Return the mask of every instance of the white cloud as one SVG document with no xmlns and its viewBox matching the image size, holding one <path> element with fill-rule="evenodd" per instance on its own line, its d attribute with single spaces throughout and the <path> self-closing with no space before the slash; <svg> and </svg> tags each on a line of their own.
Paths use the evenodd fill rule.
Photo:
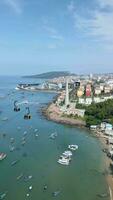
<svg viewBox="0 0 113 200">
<path fill-rule="evenodd" d="M 4 0 L 4 2 L 5 4 L 13 9 L 15 13 L 20 14 L 22 13 L 22 8 L 21 8 L 19 0 Z"/>
<path fill-rule="evenodd" d="M 95 10 L 90 10 L 91 14 L 91 16 L 90 18 L 86 17 L 82 17 L 84 16 L 80 14 L 79 10 L 77 10 L 76 8 L 77 12 L 75 11 L 75 5 L 71 6 L 73 8 L 71 9 L 69 9 L 69 4 L 68 6 L 68 12 L 69 10 L 73 19 L 74 25 L 75 28 L 79 30 L 81 34 L 84 34 L 96 39 L 104 43 L 106 44 L 104 45 L 113 45 L 113 9 L 110 10 L 110 12 L 105 9 L 109 7 L 112 8 L 113 6 L 113 0 L 98 0 L 98 8 L 94 9 Z M 71 5 L 72 5 L 72 3 L 70 4 Z"/>
</svg>

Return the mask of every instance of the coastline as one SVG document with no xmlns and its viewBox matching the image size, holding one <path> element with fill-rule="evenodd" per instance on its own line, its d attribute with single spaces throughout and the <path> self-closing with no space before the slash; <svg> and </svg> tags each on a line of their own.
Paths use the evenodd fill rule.
<svg viewBox="0 0 113 200">
<path fill-rule="evenodd" d="M 52 102 L 47 105 L 45 106 L 47 107 L 42 108 L 42 111 L 43 117 L 44 115 L 47 120 L 53 121 L 57 123 L 73 126 L 77 127 L 86 128 L 86 124 L 85 121 L 77 119 L 74 119 L 62 116 L 60 112 L 59 111 L 58 107 Z M 105 170 L 108 172 L 105 175 L 106 181 L 108 186 L 109 192 L 109 196 L 110 200 L 113 200 L 113 176 L 110 172 L 110 166 L 111 160 L 108 156 L 103 153 L 104 154 Z M 108 150 L 108 147 L 106 143 L 106 139 L 101 136 L 99 132 L 95 133 L 98 138 L 100 141 L 102 145 L 102 147 L 103 149 L 107 148 Z"/>
<path fill-rule="evenodd" d="M 111 172 L 110 166 L 111 162 L 111 158 L 109 158 L 106 154 L 105 152 L 104 155 L 105 168 L 107 172 L 105 175 L 105 176 L 109 190 L 110 198 L 110 200 L 113 200 L 113 174 Z M 100 136 L 100 134 L 98 134 L 99 139 L 102 145 L 103 150 L 104 149 L 108 149 L 108 144 L 107 146 L 106 139 L 105 138 Z"/>
<path fill-rule="evenodd" d="M 62 115 L 58 107 L 54 105 L 56 104 L 53 103 L 49 103 L 46 107 L 42 109 L 42 112 L 43 114 L 46 118 L 48 120 L 55 121 L 53 122 L 69 125 L 73 126 L 84 127 L 84 129 L 86 125 L 85 121 L 79 119 L 75 119 L 62 116 Z"/>
</svg>

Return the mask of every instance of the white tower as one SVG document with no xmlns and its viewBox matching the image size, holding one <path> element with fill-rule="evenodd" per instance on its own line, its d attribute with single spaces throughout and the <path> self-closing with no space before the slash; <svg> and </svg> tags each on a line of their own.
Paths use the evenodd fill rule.
<svg viewBox="0 0 113 200">
<path fill-rule="evenodd" d="M 68 106 L 69 104 L 69 96 L 68 83 L 68 78 L 66 81 L 66 89 L 65 102 L 65 106 Z"/>
</svg>

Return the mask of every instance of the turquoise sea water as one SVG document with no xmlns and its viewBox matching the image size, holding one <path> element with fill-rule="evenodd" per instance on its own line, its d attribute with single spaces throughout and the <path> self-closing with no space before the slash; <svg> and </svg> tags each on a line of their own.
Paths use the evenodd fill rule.
<svg viewBox="0 0 113 200">
<path fill-rule="evenodd" d="M 6 200 L 27 200 L 25 199 L 34 200 L 50 200 L 54 199 L 63 200 L 96 200 L 101 199 L 96 195 L 108 192 L 108 188 L 103 173 L 105 169 L 103 155 L 100 142 L 95 138 L 86 130 L 58 124 L 47 120 L 41 115 L 40 110 L 41 106 L 51 101 L 55 94 L 50 93 L 36 92 L 32 93 L 28 92 L 16 91 L 15 88 L 17 83 L 24 82 L 36 82 L 36 80 L 23 79 L 16 77 L 0 77 L 0 111 L 2 111 L 0 115 L 0 152 L 4 152 L 7 153 L 7 158 L 0 162 L 0 193 L 3 193 L 7 191 Z M 61 153 L 67 149 L 68 144 L 75 144 L 79 145 L 79 149 L 73 153 L 72 161 L 69 166 L 61 166 L 57 161 Z M 16 114 L 13 110 L 13 103 L 15 99 L 21 102 L 28 99 L 31 102 L 30 109 L 32 116 L 32 120 L 24 120 L 23 117 L 25 113 L 25 105 L 21 104 L 21 111 Z M 11 153 L 9 149 L 11 136 L 15 139 L 14 145 L 17 149 Z M 51 133 L 57 131 L 58 136 L 55 140 L 51 140 L 49 137 Z M 21 143 L 24 131 L 27 131 L 25 147 Z M 17 164 L 11 167 L 11 162 L 15 160 L 20 160 Z M 38 129 L 38 137 L 36 140 L 34 133 L 34 129 Z M 25 177 L 32 174 L 32 179 L 25 181 Z M 60 191 L 60 193 L 55 197 L 51 194 L 56 191 Z M 27 190 L 30 185 L 34 186 L 31 192 Z M 23 177 L 19 180 L 16 178 L 23 173 Z M 2 121 L 3 117 L 8 117 L 8 121 Z M 47 185 L 47 190 L 44 191 L 44 185 Z M 5 132 L 6 137 L 2 137 Z M 29 193 L 29 198 L 25 195 Z M 110 198 L 105 198 L 103 199 L 107 200 Z M 20 126 L 20 129 L 16 128 Z"/>
</svg>

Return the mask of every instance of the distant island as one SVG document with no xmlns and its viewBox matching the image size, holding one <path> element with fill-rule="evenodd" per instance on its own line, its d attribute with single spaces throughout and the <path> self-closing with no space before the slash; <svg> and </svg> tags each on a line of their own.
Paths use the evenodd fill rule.
<svg viewBox="0 0 113 200">
<path fill-rule="evenodd" d="M 52 72 L 48 72 L 35 75 L 22 76 L 24 77 L 22 78 L 36 78 L 47 79 L 51 79 L 60 77 L 65 76 L 63 77 L 67 76 L 76 75 L 74 74 L 69 73 L 71 72 L 65 71 L 56 71 Z"/>
</svg>

